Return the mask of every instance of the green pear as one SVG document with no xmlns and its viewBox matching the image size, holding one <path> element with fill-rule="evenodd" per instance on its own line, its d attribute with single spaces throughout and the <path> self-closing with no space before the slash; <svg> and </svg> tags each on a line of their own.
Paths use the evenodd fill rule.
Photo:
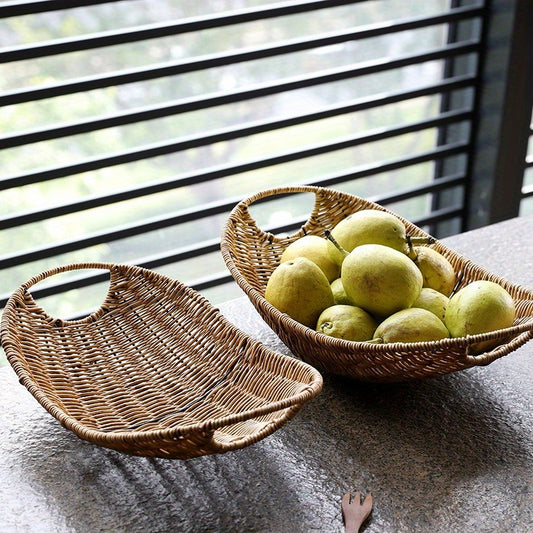
<svg viewBox="0 0 533 533">
<path fill-rule="evenodd" d="M 343 219 L 331 230 L 331 234 L 343 249 L 350 252 L 358 246 L 366 244 L 379 244 L 390 247 L 404 253 L 408 252 L 406 233 L 405 227 L 402 221 L 395 216 L 389 213 L 374 209 L 366 209 L 355 212 Z M 331 243 L 330 246 L 330 253 L 333 259 L 342 262 L 343 258 Z"/>
<path fill-rule="evenodd" d="M 316 330 L 326 335 L 342 339 L 354 341 L 367 341 L 371 339 L 378 324 L 371 315 L 362 309 L 351 305 L 333 305 L 322 312 L 317 320 Z"/>
<path fill-rule="evenodd" d="M 315 329 L 319 315 L 325 309 L 333 305 L 333 296 L 329 282 L 322 270 L 313 262 L 309 258 L 300 257 L 282 263 L 276 267 L 269 278 L 265 291 L 265 299 L 280 311 L 287 314 L 295 320 L 311 328 Z"/>
<path fill-rule="evenodd" d="M 515 306 L 512 296 L 500 285 L 494 282 L 486 280 L 478 280 L 470 283 L 462 288 L 450 298 L 445 315 L 445 323 L 453 337 L 461 337 L 483 333 L 506 328 L 512 326 L 515 318 Z M 497 342 L 488 341 L 474 346 L 472 350 L 477 352 L 492 348 Z"/>
<path fill-rule="evenodd" d="M 454 288 L 456 279 L 454 268 L 447 258 L 432 248 L 425 246 L 415 246 L 410 253 L 415 263 L 422 273 L 424 281 L 424 287 L 428 287 L 438 291 L 446 296 L 450 296 Z"/>
<path fill-rule="evenodd" d="M 280 261 L 284 262 L 292 260 L 298 257 L 306 257 L 312 261 L 320 267 L 330 282 L 339 277 L 340 273 L 340 266 L 330 257 L 329 248 L 329 241 L 322 237 L 315 235 L 306 235 L 292 242 L 282 253 Z"/>
<path fill-rule="evenodd" d="M 425 309 L 413 308 L 404 309 L 390 316 L 379 324 L 374 334 L 374 340 L 385 343 L 400 342 L 404 343 L 413 342 L 429 342 L 447 338 L 451 335 L 442 321 L 433 313 Z"/>
<path fill-rule="evenodd" d="M 347 295 L 343 285 L 341 278 L 337 278 L 330 284 L 333 295 L 335 305 L 336 304 L 354 305 L 353 303 Z"/>
<path fill-rule="evenodd" d="M 433 313 L 444 322 L 446 310 L 449 300 L 449 298 L 442 293 L 428 287 L 423 287 L 419 296 L 415 301 L 412 306 L 413 307 L 425 309 Z"/>
<path fill-rule="evenodd" d="M 410 307 L 418 297 L 422 289 L 423 279 L 421 272 L 407 255 L 392 248 L 377 244 L 366 244 L 357 247 L 347 255 L 342 264 L 341 273 L 342 282 L 346 293 L 355 306 L 361 307 L 375 316 L 386 317 L 402 309 Z"/>
<path fill-rule="evenodd" d="M 331 242 L 331 238 L 332 237 L 328 236 L 328 250 L 330 258 L 337 264 L 340 268 L 344 259 L 346 254 L 338 249 L 336 245 Z M 326 234 L 330 235 L 330 231 L 326 231 Z"/>
</svg>

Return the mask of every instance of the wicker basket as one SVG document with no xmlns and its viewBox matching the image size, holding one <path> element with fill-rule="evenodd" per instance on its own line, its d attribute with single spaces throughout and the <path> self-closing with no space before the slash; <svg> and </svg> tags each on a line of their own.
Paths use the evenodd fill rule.
<svg viewBox="0 0 533 533">
<path fill-rule="evenodd" d="M 306 186 L 294 186 L 263 191 L 239 203 L 230 214 L 223 232 L 221 249 L 226 264 L 233 277 L 249 298 L 266 323 L 272 328 L 291 351 L 321 371 L 347 376 L 360 380 L 380 382 L 391 382 L 433 377 L 479 365 L 485 365 L 513 351 L 533 337 L 533 292 L 488 272 L 437 241 L 431 246 L 448 258 L 457 273 L 457 289 L 476 279 L 489 279 L 505 287 L 514 298 L 517 310 L 515 322 L 512 327 L 490 333 L 433 342 L 374 344 L 347 341 L 326 336 L 302 325 L 276 309 L 264 298 L 264 291 L 270 275 L 279 262 L 281 254 L 288 244 L 306 234 L 323 235 L 324 229 L 332 228 L 339 221 L 355 211 L 368 208 L 391 212 L 378 205 L 352 195 L 329 189 Z M 295 234 L 285 237 L 275 236 L 259 229 L 249 210 L 249 206 L 268 197 L 305 192 L 315 193 L 315 204 L 309 219 Z M 489 352 L 471 356 L 471 344 L 497 338 L 498 346 Z M 426 232 L 399 216 L 405 224 L 410 236 L 428 236 Z"/>
<path fill-rule="evenodd" d="M 182 459 L 239 449 L 262 439 L 293 417 L 306 402 L 319 393 L 323 380 L 316 370 L 303 362 L 273 351 L 239 330 L 204 298 L 191 288 L 152 271 L 134 266 L 93 263 L 64 266 L 42 273 L 21 286 L 8 301 L 1 321 L 1 340 L 9 361 L 21 381 L 41 404 L 66 427 L 83 439 L 98 445 L 135 455 Z M 49 316 L 35 302 L 27 288 L 52 275 L 69 270 L 94 268 L 110 270 L 110 284 L 107 297 L 98 311 L 80 320 L 66 321 Z"/>
</svg>

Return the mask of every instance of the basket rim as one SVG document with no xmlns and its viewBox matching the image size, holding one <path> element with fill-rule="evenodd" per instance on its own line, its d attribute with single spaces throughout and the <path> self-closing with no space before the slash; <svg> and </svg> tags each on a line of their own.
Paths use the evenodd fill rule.
<svg viewBox="0 0 533 533">
<path fill-rule="evenodd" d="M 211 304 L 206 298 L 178 280 L 136 265 L 104 262 L 82 262 L 68 264 L 46 270 L 34 276 L 17 288 L 8 299 L 0 323 L 0 339 L 8 360 L 20 381 L 44 408 L 66 427 L 87 440 L 101 444 L 117 440 L 128 443 L 158 439 L 169 439 L 192 434 L 202 434 L 213 433 L 218 429 L 249 419 L 291 408 L 298 409 L 305 403 L 320 393 L 323 383 L 323 378 L 319 371 L 304 361 L 281 353 L 271 348 L 240 329 L 225 317 L 219 309 Z M 270 402 L 263 406 L 244 410 L 221 417 L 213 418 L 183 425 L 170 426 L 163 429 L 105 431 L 88 427 L 63 409 L 45 393 L 41 389 L 38 384 L 19 362 L 25 360 L 21 349 L 17 347 L 10 323 L 12 311 L 17 305 L 17 299 L 31 286 L 54 274 L 71 270 L 88 268 L 110 269 L 128 269 L 138 273 L 150 273 L 167 279 L 176 284 L 183 290 L 193 291 L 200 302 L 213 312 L 218 321 L 241 338 L 243 344 L 247 343 L 251 347 L 255 347 L 271 358 L 278 359 L 306 371 L 309 378 L 308 382 L 300 381 L 303 390 L 286 398 Z M 102 308 L 79 320 L 62 320 L 62 326 L 98 321 L 103 315 Z M 245 441 L 255 436 L 246 434 L 241 441 Z M 108 294 L 112 292 L 112 281 Z M 288 412 L 283 418 L 291 417 Z"/>
<path fill-rule="evenodd" d="M 496 349 L 476 355 L 469 354 L 469 347 L 478 342 L 489 341 L 504 336 L 508 337 L 525 336 L 526 340 L 533 338 L 533 317 L 520 324 L 489 332 L 459 337 L 452 337 L 434 341 L 406 343 L 391 343 L 375 344 L 335 338 L 323 334 L 301 324 L 286 314 L 282 313 L 266 300 L 262 293 L 250 285 L 235 263 L 229 236 L 233 226 L 238 223 L 240 213 L 248 211 L 248 207 L 259 200 L 275 195 L 305 192 L 315 193 L 315 207 L 298 232 L 286 237 L 277 237 L 256 227 L 268 237 L 269 242 L 278 242 L 297 237 L 301 234 L 305 234 L 305 229 L 310 223 L 317 204 L 319 194 L 339 196 L 361 200 L 370 207 L 393 214 L 408 226 L 417 228 L 421 235 L 429 235 L 423 230 L 398 214 L 370 200 L 342 191 L 325 187 L 310 185 L 291 185 L 284 187 L 278 187 L 262 190 L 243 199 L 234 206 L 224 226 L 221 241 L 221 250 L 226 266 L 237 283 L 254 304 L 259 306 L 266 312 L 286 324 L 298 334 L 329 350 L 343 349 L 355 360 L 357 349 L 363 349 L 372 354 L 388 354 L 395 351 L 409 349 L 455 348 L 463 351 L 462 362 L 468 362 L 470 366 L 487 364 L 495 355 Z M 488 270 L 444 244 L 438 239 L 433 238 L 432 246 L 437 247 L 463 263 L 465 268 L 476 268 L 481 274 L 493 276 Z M 528 287 L 508 281 L 499 276 L 495 276 L 522 293 L 531 292 Z"/>
</svg>

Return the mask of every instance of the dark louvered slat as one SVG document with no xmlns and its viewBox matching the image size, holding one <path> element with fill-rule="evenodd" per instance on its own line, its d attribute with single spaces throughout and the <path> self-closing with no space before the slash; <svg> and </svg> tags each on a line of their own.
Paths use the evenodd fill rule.
<svg viewBox="0 0 533 533">
<path fill-rule="evenodd" d="M 169 63 L 163 65 L 131 69 L 124 71 L 102 75 L 98 75 L 32 88 L 17 89 L 0 94 L 0 106 L 5 106 L 81 92 L 112 86 L 154 79 L 167 76 L 172 76 L 202 69 L 234 63 L 236 54 L 221 54 L 215 62 L 213 57 L 206 59 L 198 58 L 188 61 L 181 61 Z M 245 96 L 250 98 L 272 94 L 284 91 L 298 89 L 324 83 L 339 81 L 353 77 L 371 74 L 395 68 L 399 68 L 413 64 L 438 60 L 479 51 L 479 40 L 471 40 L 465 42 L 449 44 L 432 51 L 419 54 L 410 54 L 395 59 L 385 58 L 367 62 L 362 65 L 358 64 L 329 71 L 302 76 L 281 84 L 264 85 L 255 90 L 255 96 Z M 252 51 L 248 55 L 240 55 L 240 62 L 252 57 Z M 228 103 L 234 101 L 230 98 L 226 98 L 222 103 Z"/>
<path fill-rule="evenodd" d="M 41 13 L 78 7 L 84 7 L 99 4 L 112 3 L 118 0 L 76 0 L 74 6 L 72 0 L 16 0 L 14 1 L 8 1 L 0 3 L 0 18 L 14 17 L 17 16 Z"/>
<path fill-rule="evenodd" d="M 256 20 L 263 19 L 270 15 L 291 14 L 295 11 L 279 9 L 273 10 L 248 10 L 238 13 L 217 15 L 167 23 L 150 24 L 144 26 L 56 40 L 48 42 L 16 46 L 0 49 L 0 63 L 25 60 L 71 52 L 87 50 L 169 36 Z M 481 16 L 485 9 L 477 6 L 467 6 L 436 15 L 415 17 L 395 21 L 393 28 L 388 22 L 369 25 L 358 29 L 341 31 L 322 36 L 295 40 L 290 44 L 273 47 L 271 55 L 297 51 L 359 39 L 374 37 L 395 32 L 406 31 L 438 24 L 450 23 L 470 17 Z M 327 8 L 332 6 L 314 4 L 314 8 Z M 286 52 L 280 51 L 284 47 L 288 47 Z"/>
<path fill-rule="evenodd" d="M 135 261 L 127 261 L 128 264 L 135 264 L 147 268 L 154 268 L 197 257 L 218 251 L 220 247 L 220 239 L 209 240 L 197 244 L 185 246 L 175 250 L 169 250 L 165 253 L 136 259 Z M 58 281 L 49 281 L 44 287 L 37 287 L 32 290 L 33 295 L 40 298 L 55 295 L 70 290 L 82 288 L 106 281 L 110 277 L 108 272 L 89 273 L 87 272 L 70 276 L 68 280 Z M 2 295 L 0 298 L 0 308 L 4 306 L 7 301 L 9 295 Z"/>
<path fill-rule="evenodd" d="M 441 126 L 455 122 L 471 119 L 471 110 L 458 110 L 442 114 L 436 117 L 401 126 L 383 128 L 375 132 L 367 132 L 339 140 L 290 153 L 269 159 L 263 160 L 265 166 L 278 163 L 280 156 L 286 162 L 327 153 L 333 151 L 356 146 L 365 143 L 375 142 L 381 140 L 422 130 Z M 7 216 L 0 218 L 0 225 L 4 228 L 14 227 L 58 216 L 77 212 L 87 209 L 110 204 L 126 199 L 134 192 L 130 190 L 129 194 L 124 192 L 61 205 L 37 211 Z M 197 141 L 209 144 L 234 138 L 227 130 L 211 138 L 201 137 Z M 137 196 L 148 191 L 161 192 L 161 187 L 153 187 L 137 188 Z M 191 140 L 183 141 L 183 150 L 194 146 Z M 244 132 L 239 130 L 239 136 L 253 134 L 249 131 Z M 179 187 L 179 182 L 174 179 L 174 188 Z M 201 180 L 195 178 L 194 183 L 199 183 Z"/>
<path fill-rule="evenodd" d="M 157 217 L 140 223 L 132 224 L 79 239 L 52 245 L 41 247 L 17 254 L 0 257 L 0 269 L 9 268 L 33 261 L 47 258 L 96 245 L 121 239 L 201 218 L 229 212 L 234 205 L 224 201 L 222 201 L 178 213 Z M 320 180 L 325 186 L 378 173 L 397 169 L 442 157 L 447 157 L 465 152 L 469 146 L 465 141 L 449 145 L 444 145 L 420 154 L 413 156 L 398 158 L 394 160 L 371 165 L 329 179 L 327 184 L 325 180 Z"/>
<path fill-rule="evenodd" d="M 207 29 L 214 26 L 220 26 L 264 18 L 299 13 L 322 8 L 339 6 L 356 3 L 363 0 L 302 0 L 275 4 L 268 6 L 234 12 L 222 15 L 212 14 L 202 17 L 198 17 L 189 22 L 196 30 Z M 0 18 L 18 16 L 72 8 L 89 6 L 99 4 L 116 2 L 120 0 L 76 0 L 74 4 L 71 0 L 20 0 L 3 2 L 0 6 Z"/>
<path fill-rule="evenodd" d="M 368 74 L 418 63 L 420 61 L 443 58 L 448 54 L 462 54 L 475 51 L 479 45 L 475 41 L 451 46 L 421 55 L 411 55 L 393 60 L 383 60 L 373 61 L 368 65 L 338 69 L 326 73 L 304 76 L 280 83 L 276 83 L 234 93 L 218 95 L 216 100 L 220 104 L 227 103 L 276 93 L 344 79 L 356 76 Z M 171 153 L 175 151 L 173 143 L 159 143 L 150 147 L 143 147 L 110 155 L 91 158 L 79 163 L 62 167 L 56 167 L 29 172 L 19 176 L 9 177 L 2 180 L 1 188 L 5 189 L 40 182 L 107 167 Z"/>
<path fill-rule="evenodd" d="M 77 239 L 35 248 L 18 254 L 14 254 L 0 258 L 0 268 L 8 268 L 37 260 L 49 258 L 58 255 L 104 243 L 126 238 L 161 229 L 174 225 L 187 222 L 228 212 L 232 207 L 226 200 L 204 205 L 200 208 L 193 208 L 174 213 L 159 216 L 137 223 L 121 226 L 108 231 L 94 234 Z"/>
<path fill-rule="evenodd" d="M 155 268 L 219 251 L 220 239 L 215 239 L 146 257 L 142 257 L 128 262 L 147 268 Z M 463 173 L 444 177 L 427 184 L 408 188 L 396 192 L 369 197 L 369 200 L 385 205 L 426 194 L 434 193 L 452 187 L 464 185 L 466 178 Z M 74 289 L 90 286 L 107 280 L 108 273 L 91 274 L 80 274 L 66 281 L 47 284 L 44 288 L 35 289 L 33 293 L 36 298 L 51 296 Z M 267 228 L 268 231 L 277 232 L 287 228 L 295 229 L 306 221 L 302 218 L 289 226 Z M 229 211 L 242 198 L 234 198 L 225 203 Z M 0 307 L 4 306 L 9 296 L 4 294 L 0 299 Z M 313 185 L 324 186 L 328 185 L 326 181 L 314 181 Z"/>
<path fill-rule="evenodd" d="M 330 187 L 353 180 L 369 177 L 379 173 L 385 173 L 427 162 L 437 160 L 468 152 L 472 145 L 467 141 L 454 143 L 450 145 L 440 145 L 433 150 L 414 155 L 402 157 L 377 163 L 370 164 L 340 173 L 314 180 L 307 184 L 318 185 L 326 187 Z"/>
<path fill-rule="evenodd" d="M 522 198 L 528 198 L 533 196 L 533 186 L 527 186 L 522 188 Z"/>
<path fill-rule="evenodd" d="M 75 122 L 58 126 L 18 133 L 6 136 L 0 136 L 0 146 L 7 148 L 94 131 L 101 129 L 120 126 L 146 120 L 151 120 L 190 111 L 190 100 L 179 100 L 145 108 L 122 112 L 109 116 Z M 475 81 L 474 75 L 464 75 L 446 79 L 434 84 L 426 85 L 416 89 L 378 94 L 325 108 L 314 112 L 276 121 L 265 122 L 262 131 L 269 131 L 273 129 L 300 124 L 313 120 L 317 120 L 398 102 L 409 99 L 421 97 L 472 86 Z M 216 98 L 203 100 L 201 109 L 205 109 L 219 105 Z M 3 185 L 0 181 L 0 191 Z"/>
</svg>

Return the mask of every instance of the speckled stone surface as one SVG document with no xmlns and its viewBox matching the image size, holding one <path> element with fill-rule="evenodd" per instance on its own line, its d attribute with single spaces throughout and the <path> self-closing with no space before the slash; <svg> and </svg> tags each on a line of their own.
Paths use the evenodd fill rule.
<svg viewBox="0 0 533 533">
<path fill-rule="evenodd" d="M 375 504 L 373 513 L 363 530 L 368 533 L 426 532 L 431 533 L 533 532 L 533 342 L 492 364 L 432 380 L 392 385 L 364 384 L 325 375 L 323 392 L 309 404 L 292 421 L 266 439 L 240 451 L 184 461 L 130 457 L 83 442 L 62 427 L 19 385 L 10 367 L 0 368 L 0 532 L 287 532 L 339 532 L 343 530 L 339 499 L 347 489 L 372 490 Z M 533 265 L 533 217 L 526 217 L 446 239 L 446 244 L 494 272 L 531 288 Z M 220 306 L 223 312 L 242 329 L 284 353 L 289 352 L 255 312 L 245 297 Z"/>
</svg>

